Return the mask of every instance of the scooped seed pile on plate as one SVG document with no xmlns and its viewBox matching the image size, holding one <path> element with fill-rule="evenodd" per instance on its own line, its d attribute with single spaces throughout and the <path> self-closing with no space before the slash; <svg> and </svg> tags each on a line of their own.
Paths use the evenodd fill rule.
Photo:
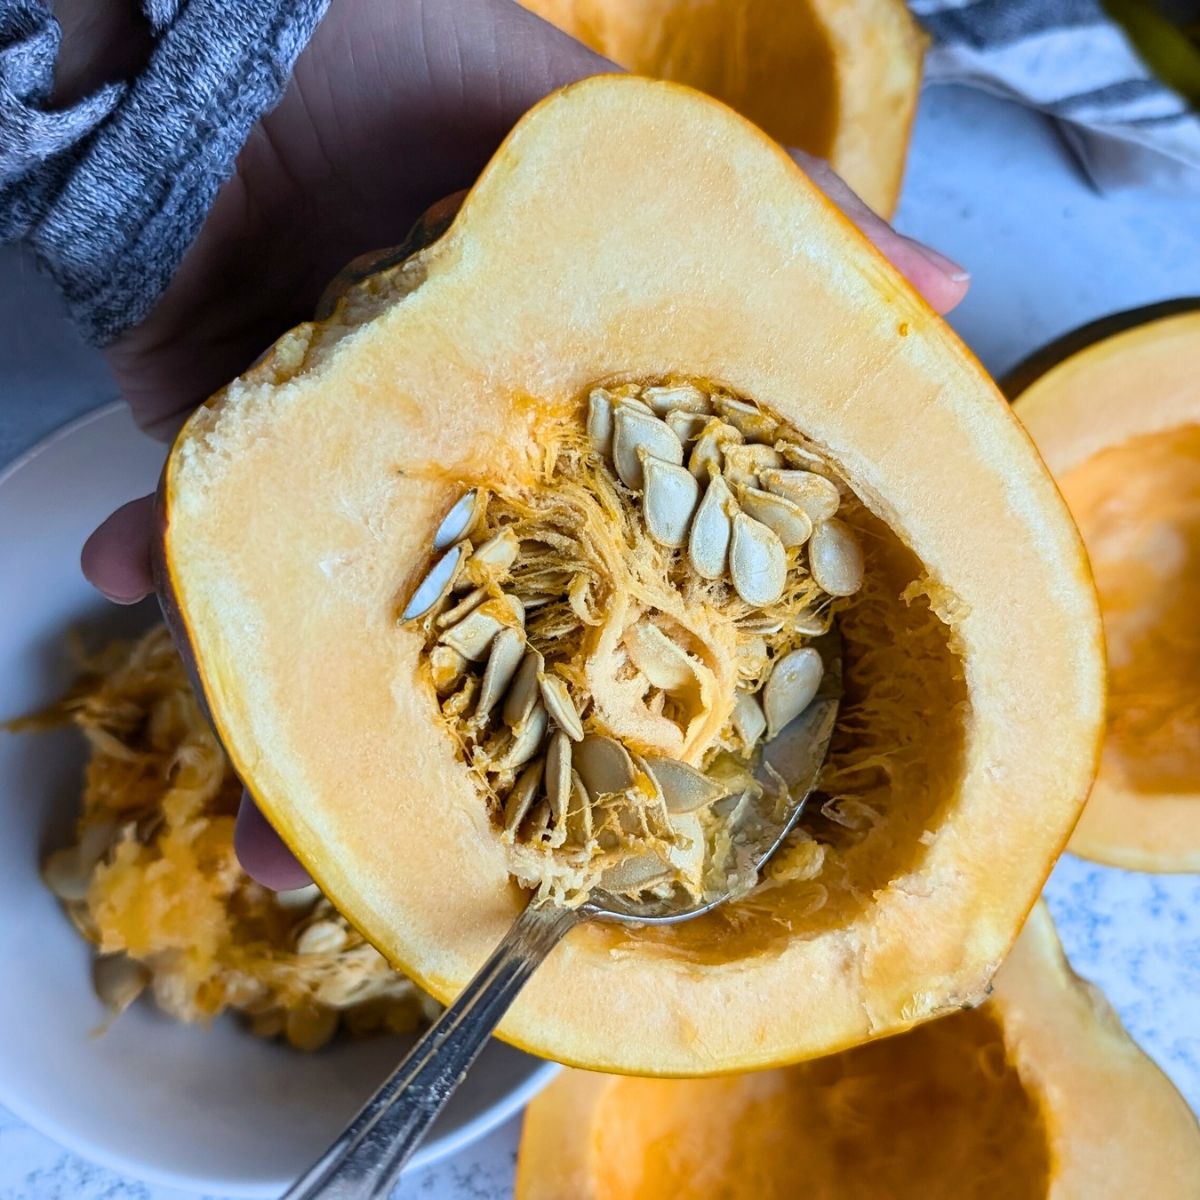
<svg viewBox="0 0 1200 1200">
<path fill-rule="evenodd" d="M 72 722 L 87 737 L 90 753 L 75 841 L 47 856 L 42 874 L 81 934 L 98 949 L 93 968 L 93 986 L 115 1017 L 148 988 L 159 1007 L 181 1022 L 209 1021 L 229 1008 L 244 1016 L 256 1036 L 281 1037 L 297 1049 L 316 1050 L 342 1029 L 354 1035 L 410 1030 L 437 1012 L 437 1005 L 385 961 L 313 886 L 276 894 L 250 880 L 237 862 L 232 835 L 241 786 L 204 718 L 165 627 L 158 626 L 132 646 L 117 642 L 84 661 L 85 671 L 73 689 L 50 709 L 15 725 L 32 729 Z"/>
</svg>

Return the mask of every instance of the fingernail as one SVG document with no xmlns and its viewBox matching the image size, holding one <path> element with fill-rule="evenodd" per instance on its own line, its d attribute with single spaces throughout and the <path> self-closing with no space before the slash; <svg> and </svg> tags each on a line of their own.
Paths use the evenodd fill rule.
<svg viewBox="0 0 1200 1200">
<path fill-rule="evenodd" d="M 106 599 L 115 604 L 126 606 L 137 604 L 146 598 L 150 593 L 146 592 L 130 595 L 120 595 L 101 588 L 97 588 Z"/>
<path fill-rule="evenodd" d="M 913 240 L 912 244 L 929 263 L 948 277 L 952 282 L 961 283 L 969 281 L 971 276 L 969 271 L 953 260 L 921 242 Z"/>
</svg>

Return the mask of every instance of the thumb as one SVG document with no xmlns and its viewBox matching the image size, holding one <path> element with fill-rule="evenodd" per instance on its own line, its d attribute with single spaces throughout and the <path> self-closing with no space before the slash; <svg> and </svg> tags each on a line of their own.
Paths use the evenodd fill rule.
<svg viewBox="0 0 1200 1200">
<path fill-rule="evenodd" d="M 956 307 L 966 295 L 970 280 L 969 272 L 948 257 L 916 240 L 902 235 L 874 211 L 837 175 L 826 161 L 796 150 L 789 150 L 791 156 L 813 181 L 908 280 L 936 312 L 944 314 Z"/>
</svg>

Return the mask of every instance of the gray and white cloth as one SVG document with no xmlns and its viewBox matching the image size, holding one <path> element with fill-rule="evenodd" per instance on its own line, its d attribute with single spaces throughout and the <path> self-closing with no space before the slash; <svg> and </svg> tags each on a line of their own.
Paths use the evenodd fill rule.
<svg viewBox="0 0 1200 1200">
<path fill-rule="evenodd" d="M 1092 182 L 1102 190 L 1138 185 L 1163 186 L 1200 193 L 1200 118 L 1186 100 L 1157 79 L 1133 49 L 1122 29 L 1107 16 L 1098 0 L 909 0 L 910 9 L 934 40 L 924 63 L 926 83 L 964 83 L 1023 103 L 1049 114 Z"/>
<path fill-rule="evenodd" d="M 48 0 L 0 0 L 0 241 L 25 241 L 58 285 L 81 332 L 102 345 L 145 317 L 182 260 L 253 124 L 280 98 L 295 61 L 330 0 L 140 0 L 156 43 L 143 73 L 130 83 L 109 84 L 64 111 L 50 103 L 60 34 Z M 1175 94 L 1154 79 L 1096 0 L 910 0 L 910 7 L 935 39 L 927 60 L 926 79 L 979 86 L 1036 106 L 1051 115 L 1097 186 L 1168 181 L 1200 190 L 1200 121 Z"/>
<path fill-rule="evenodd" d="M 75 324 L 89 341 L 103 345 L 143 318 L 166 287 L 201 226 L 221 184 L 228 178 L 251 127 L 281 97 L 295 62 L 330 0 L 140 0 L 156 44 L 144 69 L 132 82 L 108 84 L 64 111 L 50 106 L 60 33 L 48 0 L 0 0 L 0 242 L 24 240 L 62 293 Z"/>
</svg>

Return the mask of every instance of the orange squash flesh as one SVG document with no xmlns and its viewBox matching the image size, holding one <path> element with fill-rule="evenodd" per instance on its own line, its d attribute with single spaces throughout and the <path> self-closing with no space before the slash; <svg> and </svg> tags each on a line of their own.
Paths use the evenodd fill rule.
<svg viewBox="0 0 1200 1200">
<path fill-rule="evenodd" d="M 877 211 L 890 216 L 898 202 L 908 141 L 919 92 L 925 36 L 900 0 L 640 0 L 521 0 L 522 4 L 628 70 L 693 86 L 729 104 L 783 144 L 824 158 Z"/>
<path fill-rule="evenodd" d="M 1043 452 L 1080 527 L 1095 573 L 1108 643 L 1109 689 L 1107 731 L 1100 772 L 1070 848 L 1087 858 L 1143 871 L 1200 871 L 1200 639 L 1195 624 L 1200 605 L 1200 365 L 1200 308 L 1171 307 L 1117 318 L 1074 336 L 1071 353 L 1048 352 L 1042 371 L 1021 390 L 1014 407 Z"/>
<path fill-rule="evenodd" d="M 1133 1195 L 1178 1200 L 1193 1196 L 1200 1173 L 1200 1128 L 1180 1094 L 1126 1034 L 1101 994 L 1070 972 L 1045 909 L 1039 905 L 996 979 L 994 992 L 980 1009 L 955 1014 L 898 1037 L 791 1068 L 715 1079 L 670 1082 L 567 1071 L 531 1103 L 526 1115 L 518 1161 L 516 1200 L 792 1200 L 801 1196 L 833 1200 L 920 1200 L 951 1195 L 969 1200 L 1122 1200 Z"/>
<path fill-rule="evenodd" d="M 850 774 L 838 788 L 864 797 L 856 829 L 815 812 L 810 832 L 825 848 L 821 873 L 774 884 L 702 920 L 662 931 L 590 926 L 574 931 L 527 986 L 499 1030 L 508 1041 L 561 1061 L 641 1074 L 707 1074 L 793 1061 L 892 1032 L 981 997 L 1070 831 L 1092 775 L 1104 698 L 1098 615 L 1078 536 L 1050 479 L 998 392 L 948 329 L 776 145 L 723 105 L 677 85 L 606 76 L 558 92 L 521 121 L 474 188 L 450 229 L 433 245 L 352 289 L 328 320 L 292 331 L 259 366 L 194 415 L 173 449 L 159 496 L 164 527 L 159 570 L 221 739 L 262 808 L 341 910 L 395 963 L 441 1000 L 454 996 L 499 940 L 521 906 L 488 812 L 438 717 L 418 633 L 395 616 L 428 566 L 434 529 L 466 485 L 534 480 L 542 425 L 579 416 L 580 398 L 597 379 L 688 376 L 719 380 L 792 422 L 836 463 L 857 493 L 877 599 L 846 612 L 849 697 L 835 755 Z"/>
</svg>

